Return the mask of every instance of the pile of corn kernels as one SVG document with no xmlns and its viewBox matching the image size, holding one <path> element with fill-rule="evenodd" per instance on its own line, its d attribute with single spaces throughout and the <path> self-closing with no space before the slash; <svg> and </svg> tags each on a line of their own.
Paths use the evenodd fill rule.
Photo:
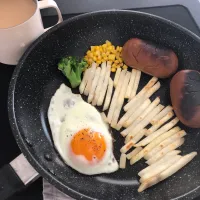
<svg viewBox="0 0 200 200">
<path fill-rule="evenodd" d="M 86 53 L 86 56 L 84 57 L 87 62 L 89 66 L 94 62 L 95 62 L 99 65 L 104 62 L 106 61 L 110 61 L 112 64 L 111 70 L 112 72 L 116 72 L 117 68 L 120 68 L 127 69 L 127 67 L 123 62 L 121 54 L 122 50 L 122 47 L 119 46 L 115 47 L 111 42 L 107 40 L 103 45 L 95 46 L 91 46 L 90 51 L 89 49 Z"/>
</svg>

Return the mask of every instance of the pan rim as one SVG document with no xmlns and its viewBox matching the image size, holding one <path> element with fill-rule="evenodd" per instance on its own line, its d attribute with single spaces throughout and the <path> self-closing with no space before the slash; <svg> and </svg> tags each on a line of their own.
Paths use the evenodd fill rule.
<svg viewBox="0 0 200 200">
<path fill-rule="evenodd" d="M 80 193 L 76 191 L 65 185 L 61 182 L 44 168 L 42 166 L 32 153 L 31 153 L 27 144 L 22 137 L 19 130 L 15 114 L 15 101 L 14 103 L 15 95 L 15 88 L 17 80 L 18 75 L 20 71 L 23 66 L 23 64 L 27 57 L 38 44 L 42 40 L 44 39 L 50 34 L 69 23 L 86 17 L 98 14 L 108 14 L 106 13 L 115 14 L 131 14 L 140 15 L 143 17 L 151 17 L 160 21 L 168 25 L 176 28 L 184 32 L 195 40 L 200 42 L 200 37 L 191 31 L 184 27 L 176 23 L 162 17 L 153 14 L 137 11 L 124 10 L 116 9 L 111 9 L 107 10 L 103 10 L 97 11 L 81 14 L 77 16 L 72 17 L 53 27 L 43 34 L 38 38 L 28 47 L 26 51 L 21 58 L 12 75 L 9 87 L 8 96 L 8 112 L 9 120 L 12 132 L 19 147 L 21 151 L 30 163 L 42 177 L 49 181 L 56 187 L 60 190 L 64 192 L 64 188 L 68 190 L 67 194 L 71 197 L 76 199 L 80 198 L 89 200 L 94 198 L 88 196 Z M 200 194 L 200 186 L 191 191 L 185 195 L 180 196 L 173 199 L 183 199 L 191 197 L 195 198 L 199 196 Z M 199 193 L 199 194 L 194 195 L 194 193 Z"/>
</svg>

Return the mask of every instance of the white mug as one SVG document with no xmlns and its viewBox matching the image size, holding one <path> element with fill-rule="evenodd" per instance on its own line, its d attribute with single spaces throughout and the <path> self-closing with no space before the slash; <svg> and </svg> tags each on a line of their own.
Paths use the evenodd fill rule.
<svg viewBox="0 0 200 200">
<path fill-rule="evenodd" d="M 53 0 L 47 0 L 39 1 L 35 0 L 37 6 L 35 12 L 32 16 L 32 17 L 27 20 L 23 23 L 9 28 L 4 29 L 0 28 L 0 62 L 6 64 L 12 65 L 16 65 L 23 54 L 29 45 L 49 28 L 45 29 L 44 29 L 40 12 L 40 9 L 49 8 L 51 7 L 56 9 L 58 16 L 58 23 L 62 22 L 63 21 L 61 13 L 55 1 Z"/>
</svg>

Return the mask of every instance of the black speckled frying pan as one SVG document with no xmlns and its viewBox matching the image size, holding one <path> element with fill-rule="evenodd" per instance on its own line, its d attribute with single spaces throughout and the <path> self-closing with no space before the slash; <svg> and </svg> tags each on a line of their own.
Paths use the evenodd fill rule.
<svg viewBox="0 0 200 200">
<path fill-rule="evenodd" d="M 188 165 L 173 176 L 153 187 L 141 193 L 136 192 L 139 185 L 137 173 L 145 166 L 144 159 L 132 166 L 128 166 L 126 170 L 120 170 L 111 174 L 105 174 L 94 176 L 86 176 L 78 173 L 63 163 L 53 145 L 51 139 L 51 134 L 47 118 L 47 110 L 52 96 L 61 83 L 69 85 L 66 79 L 57 68 L 57 64 L 60 58 L 66 55 L 83 56 L 91 45 L 102 44 L 105 40 L 109 40 L 115 45 L 123 45 L 129 38 L 136 37 L 154 42 L 162 46 L 168 47 L 174 50 L 178 56 L 179 60 L 179 69 L 199 69 L 200 65 L 200 38 L 189 31 L 172 22 L 156 16 L 139 12 L 127 11 L 111 11 L 105 11 L 86 14 L 75 17 L 58 25 L 47 32 L 31 45 L 22 58 L 15 71 L 10 86 L 8 107 L 11 125 L 15 137 L 23 153 L 38 172 L 51 183 L 67 194 L 76 199 L 133 199 L 144 200 L 191 199 L 200 195 L 200 157 L 198 156 Z M 185 143 L 181 148 L 183 155 L 192 151 L 200 152 L 200 130 L 188 128 L 180 124 L 180 126 L 186 130 L 187 134 Z M 163 104 L 166 105 L 170 103 L 169 92 L 169 83 L 170 79 L 164 79 L 160 81 L 162 86 L 155 96 L 160 96 Z M 123 143 L 123 139 L 120 137 L 119 132 L 113 130 L 113 135 L 116 141 L 114 144 L 114 153 L 118 161 L 120 156 L 119 149 Z M 151 78 L 147 75 L 142 74 L 142 78 L 139 90 Z"/>
</svg>

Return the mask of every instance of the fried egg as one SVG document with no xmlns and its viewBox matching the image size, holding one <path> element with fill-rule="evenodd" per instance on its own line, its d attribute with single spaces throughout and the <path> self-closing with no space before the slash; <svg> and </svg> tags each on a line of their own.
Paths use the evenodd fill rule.
<svg viewBox="0 0 200 200">
<path fill-rule="evenodd" d="M 85 102 L 80 95 L 73 94 L 70 88 L 62 84 L 53 97 L 52 97 L 48 111 L 48 118 L 51 130 L 54 143 L 55 146 L 65 163 L 74 169 L 81 173 L 88 175 L 98 174 L 103 173 L 110 173 L 116 171 L 119 167 L 117 162 L 113 154 L 113 140 L 108 128 L 108 126 L 103 120 L 99 112 L 91 105 Z"/>
</svg>

